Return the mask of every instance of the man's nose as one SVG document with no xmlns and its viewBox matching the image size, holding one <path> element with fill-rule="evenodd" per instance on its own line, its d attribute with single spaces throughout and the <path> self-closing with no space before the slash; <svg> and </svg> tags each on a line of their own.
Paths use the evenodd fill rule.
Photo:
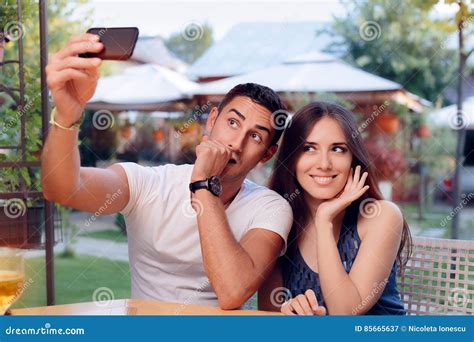
<svg viewBox="0 0 474 342">
<path fill-rule="evenodd" d="M 245 136 L 246 135 L 241 134 L 240 135 L 233 137 L 232 142 L 231 141 L 228 145 L 232 150 L 233 151 L 237 153 L 241 153 L 242 152 Z"/>
</svg>

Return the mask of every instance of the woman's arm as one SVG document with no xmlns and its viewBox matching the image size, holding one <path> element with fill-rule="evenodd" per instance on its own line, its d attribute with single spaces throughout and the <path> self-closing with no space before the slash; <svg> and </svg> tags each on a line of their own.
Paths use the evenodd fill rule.
<svg viewBox="0 0 474 342">
<path fill-rule="evenodd" d="M 356 258 L 349 274 L 347 274 L 341 262 L 335 239 L 333 235 L 332 224 L 328 222 L 317 222 L 317 242 L 318 246 L 317 253 L 318 267 L 321 286 L 328 312 L 333 315 L 361 315 L 370 310 L 380 297 L 384 289 L 397 254 L 401 239 L 403 224 L 402 214 L 396 205 L 388 201 L 373 201 L 379 209 L 379 214 L 370 218 L 360 216 L 359 224 L 366 233 L 363 238 Z"/>
</svg>

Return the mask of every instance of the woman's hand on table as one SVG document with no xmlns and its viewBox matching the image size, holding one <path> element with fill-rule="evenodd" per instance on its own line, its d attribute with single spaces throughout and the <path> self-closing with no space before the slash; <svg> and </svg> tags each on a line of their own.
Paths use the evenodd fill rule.
<svg viewBox="0 0 474 342">
<path fill-rule="evenodd" d="M 316 296 L 313 290 L 309 289 L 305 293 L 297 296 L 284 303 L 281 307 L 281 313 L 288 315 L 317 315 L 319 316 L 326 315 L 327 312 L 325 306 L 319 306 L 317 300 Z"/>
</svg>

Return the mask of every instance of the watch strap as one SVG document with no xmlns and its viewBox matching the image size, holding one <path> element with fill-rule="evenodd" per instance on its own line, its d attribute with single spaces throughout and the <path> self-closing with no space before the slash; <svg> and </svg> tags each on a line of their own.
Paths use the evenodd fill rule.
<svg viewBox="0 0 474 342">
<path fill-rule="evenodd" d="M 208 179 L 204 180 L 198 181 L 196 181 L 189 184 L 189 188 L 191 192 L 195 193 L 195 191 L 201 189 L 205 189 L 209 190 L 208 181 Z"/>
</svg>

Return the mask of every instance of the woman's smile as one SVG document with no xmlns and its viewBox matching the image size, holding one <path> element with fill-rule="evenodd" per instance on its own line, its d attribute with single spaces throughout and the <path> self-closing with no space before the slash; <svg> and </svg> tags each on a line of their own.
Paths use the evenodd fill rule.
<svg viewBox="0 0 474 342">
<path fill-rule="evenodd" d="M 313 180 L 315 183 L 321 186 L 326 186 L 332 183 L 333 181 L 337 176 L 338 175 L 329 176 L 311 175 L 309 175 Z"/>
</svg>

